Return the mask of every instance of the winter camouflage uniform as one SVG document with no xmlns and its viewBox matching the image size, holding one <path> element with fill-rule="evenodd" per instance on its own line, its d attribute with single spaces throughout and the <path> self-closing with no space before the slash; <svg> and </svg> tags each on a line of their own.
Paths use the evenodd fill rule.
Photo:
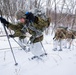
<svg viewBox="0 0 76 75">
<path fill-rule="evenodd" d="M 56 30 L 55 35 L 53 39 L 59 40 L 64 39 L 75 39 L 76 33 L 76 31 L 72 30 L 67 30 L 67 27 L 60 27 Z"/>
<path fill-rule="evenodd" d="M 62 45 L 63 47 L 62 42 L 63 39 L 67 39 L 66 35 L 67 31 L 67 27 L 58 27 L 55 32 L 55 35 L 53 39 L 54 39 L 54 49 L 52 50 L 56 51 L 58 49 L 58 51 L 62 51 Z M 58 43 L 60 45 L 59 48 L 58 47 Z"/>
<path fill-rule="evenodd" d="M 19 23 L 15 25 L 10 23 L 6 26 L 12 30 L 14 30 L 15 34 L 14 32 L 14 37 L 18 37 L 22 39 L 26 37 L 24 33 L 28 32 L 33 36 L 30 37 L 30 41 L 33 43 L 39 42 L 43 40 L 43 36 L 42 33 L 45 29 L 46 28 L 51 24 L 48 23 L 50 23 L 48 18 L 46 21 L 43 19 L 39 17 L 38 18 L 38 22 L 34 23 L 36 22 L 32 23 L 27 23 L 29 24 L 25 23 L 26 24 L 20 23 Z M 20 19 L 22 17 L 26 18 L 27 17 L 21 14 L 17 13 L 17 19 Z M 24 32 L 23 34 L 22 30 L 23 28 Z M 23 12 L 22 11 L 22 13 L 23 13 Z"/>
<path fill-rule="evenodd" d="M 66 38 L 66 35 L 67 27 L 58 27 L 55 33 L 55 35 L 53 39 L 60 40 Z"/>
<path fill-rule="evenodd" d="M 20 39 L 27 37 L 23 35 L 25 34 L 21 32 L 21 28 L 22 29 L 24 24 L 21 23 L 15 24 L 10 23 L 6 26 L 15 32 L 13 35 L 15 37 L 17 37 L 22 38 Z"/>
</svg>

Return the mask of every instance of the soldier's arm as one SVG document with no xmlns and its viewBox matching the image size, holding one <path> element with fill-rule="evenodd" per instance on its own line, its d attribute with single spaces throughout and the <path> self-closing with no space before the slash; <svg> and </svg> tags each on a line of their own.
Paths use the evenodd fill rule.
<svg viewBox="0 0 76 75">
<path fill-rule="evenodd" d="M 23 26 L 21 23 L 16 24 L 10 23 L 8 25 L 7 23 L 7 28 L 11 28 L 9 29 L 16 31 L 17 30 L 21 30 Z"/>
<path fill-rule="evenodd" d="M 7 28 L 9 28 L 14 31 L 13 37 L 14 35 L 14 37 L 18 37 L 23 38 L 27 36 L 24 36 L 24 32 L 23 34 L 21 30 L 23 28 L 23 24 L 21 23 L 14 24 L 10 23 L 7 25 Z"/>
</svg>

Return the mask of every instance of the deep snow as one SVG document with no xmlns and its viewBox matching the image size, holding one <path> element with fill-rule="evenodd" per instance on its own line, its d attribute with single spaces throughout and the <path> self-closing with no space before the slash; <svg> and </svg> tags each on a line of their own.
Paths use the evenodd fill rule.
<svg viewBox="0 0 76 75">
<path fill-rule="evenodd" d="M 51 35 L 51 30 L 50 28 L 50 33 L 48 35 L 44 35 L 44 40 L 42 42 L 45 49 L 48 54 L 46 58 L 46 56 L 43 57 L 43 61 L 39 60 L 31 60 L 30 62 L 29 58 L 30 58 L 34 55 L 30 52 L 26 53 L 25 51 L 24 53 L 24 49 L 23 51 L 16 42 L 11 38 L 10 37 L 11 45 L 12 45 L 15 57 L 18 64 L 18 66 L 13 65 L 15 64 L 13 59 L 12 54 L 10 49 L 8 49 L 9 47 L 9 45 L 6 37 L 0 37 L 0 75 L 76 75 L 76 42 L 75 42 L 76 40 L 73 41 L 72 45 L 73 45 L 71 49 L 69 49 L 63 48 L 63 51 L 53 51 L 53 35 Z M 14 38 L 17 40 L 18 42 L 18 38 Z M 1 33 L 0 35 L 1 35 L 5 33 Z M 3 28 L 2 29 L 4 32 Z"/>
</svg>

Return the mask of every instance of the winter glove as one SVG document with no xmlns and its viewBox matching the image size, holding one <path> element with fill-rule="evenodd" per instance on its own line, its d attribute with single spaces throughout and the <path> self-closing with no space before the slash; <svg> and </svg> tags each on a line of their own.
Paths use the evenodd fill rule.
<svg viewBox="0 0 76 75">
<path fill-rule="evenodd" d="M 9 37 L 14 38 L 16 36 L 12 35 L 9 35 Z"/>
<path fill-rule="evenodd" d="M 25 34 L 25 33 L 22 29 L 21 31 L 20 29 L 21 33 Z"/>
<path fill-rule="evenodd" d="M 7 20 L 2 17 L 0 17 L 1 24 L 2 23 L 5 25 L 10 23 L 7 21 L 5 21 Z"/>
</svg>

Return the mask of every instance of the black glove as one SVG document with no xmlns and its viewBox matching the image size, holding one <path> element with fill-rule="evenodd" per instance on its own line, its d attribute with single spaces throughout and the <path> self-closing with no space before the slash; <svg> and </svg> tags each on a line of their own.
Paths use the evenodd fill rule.
<svg viewBox="0 0 76 75">
<path fill-rule="evenodd" d="M 21 33 L 25 34 L 25 33 L 22 29 L 21 31 L 20 29 Z"/>
<path fill-rule="evenodd" d="M 9 35 L 9 37 L 14 38 L 16 36 L 12 35 Z"/>
<path fill-rule="evenodd" d="M 10 23 L 7 21 L 5 21 L 7 20 L 2 17 L 0 17 L 1 24 L 2 23 L 5 25 Z"/>
</svg>

